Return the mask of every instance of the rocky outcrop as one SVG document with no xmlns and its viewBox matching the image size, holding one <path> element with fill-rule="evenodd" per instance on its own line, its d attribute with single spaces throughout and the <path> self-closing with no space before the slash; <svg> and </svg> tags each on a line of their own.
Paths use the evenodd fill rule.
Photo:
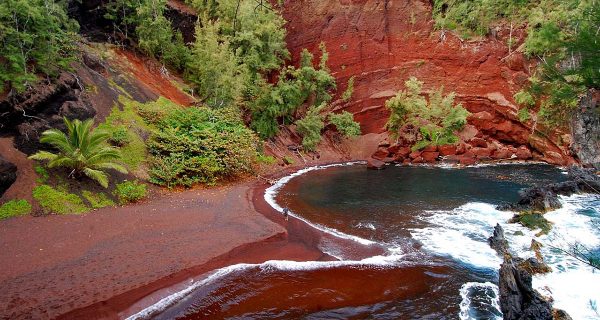
<svg viewBox="0 0 600 320">
<path fill-rule="evenodd" d="M 551 304 L 542 297 L 537 291 L 532 288 L 532 274 L 524 268 L 519 265 L 523 260 L 519 258 L 513 259 L 508 259 L 501 265 L 499 275 L 500 305 L 504 320 L 523 320 L 527 319 L 536 320 L 553 320 Z"/>
<path fill-rule="evenodd" d="M 494 228 L 493 235 L 488 238 L 488 242 L 491 248 L 495 250 L 499 255 L 504 257 L 505 255 L 509 254 L 508 249 L 508 241 L 505 239 L 504 230 L 498 223 Z"/>
<path fill-rule="evenodd" d="M 12 163 L 6 160 L 0 155 L 0 198 L 4 193 L 15 181 L 17 177 L 17 167 Z"/>
<path fill-rule="evenodd" d="M 572 120 L 571 127 L 573 138 L 573 143 L 572 147 L 574 152 L 580 160 L 582 164 L 593 167 L 600 171 L 600 92 L 597 90 L 590 90 L 580 101 L 578 110 L 576 111 Z"/>
<path fill-rule="evenodd" d="M 532 286 L 532 275 L 535 270 L 543 270 L 543 263 L 534 258 L 526 260 L 516 257 L 512 257 L 509 252 L 508 242 L 504 239 L 504 231 L 500 225 L 495 226 L 493 236 L 488 239 L 492 248 L 496 250 L 504 259 L 499 272 L 500 307 L 503 314 L 503 319 L 508 320 L 523 320 L 527 319 L 536 320 L 549 320 L 553 319 L 551 303 L 545 300 Z"/>
<path fill-rule="evenodd" d="M 63 128 L 63 117 L 82 119 L 87 119 L 92 117 L 97 113 L 84 92 L 84 85 L 77 75 L 68 72 L 64 72 L 49 83 L 42 83 L 30 88 L 21 94 L 10 93 L 5 99 L 0 100 L 0 111 L 3 120 L 0 126 L 0 134 L 16 136 L 15 144 L 25 153 L 31 154 L 40 148 L 39 137 L 42 132 L 50 128 Z"/>
<path fill-rule="evenodd" d="M 404 88 L 404 81 L 413 75 L 425 83 L 426 90 L 441 86 L 445 87 L 446 92 L 455 91 L 459 102 L 473 114 L 467 120 L 476 129 L 476 133 L 492 147 L 482 147 L 456 160 L 464 163 L 509 158 L 515 153 L 507 148 L 525 148 L 520 157 L 563 165 L 573 163 L 567 143 L 560 145 L 552 141 L 562 141 L 560 132 L 551 133 L 548 137 L 533 137 L 532 122 L 521 123 L 517 117 L 518 108 L 511 97 L 525 85 L 529 76 L 528 62 L 518 53 L 509 54 L 502 32 L 495 38 L 472 41 L 464 41 L 449 32 L 434 31 L 431 16 L 431 2 L 414 0 L 390 1 L 386 0 L 336 1 L 309 0 L 305 1 L 284 1 L 283 14 L 287 21 L 288 36 L 287 41 L 294 60 L 298 61 L 301 50 L 305 47 L 317 54 L 320 42 L 326 43 L 329 54 L 329 65 L 338 83 L 339 92 L 343 92 L 350 77 L 355 76 L 353 99 L 348 103 L 339 105 L 337 109 L 352 112 L 356 121 L 360 121 L 363 134 L 384 132 L 389 113 L 384 106 L 385 101 Z M 434 153 L 408 160 L 412 162 L 427 162 L 433 160 Z M 501 145 L 496 149 L 495 142 Z"/>
<path fill-rule="evenodd" d="M 563 195 L 567 196 L 578 193 L 600 193 L 600 178 L 593 170 L 581 168 L 573 166 L 568 169 L 568 180 L 566 181 L 543 186 L 535 187 L 519 191 L 520 199 L 517 203 L 498 206 L 499 210 L 542 212 L 562 207 L 557 195 Z"/>
</svg>

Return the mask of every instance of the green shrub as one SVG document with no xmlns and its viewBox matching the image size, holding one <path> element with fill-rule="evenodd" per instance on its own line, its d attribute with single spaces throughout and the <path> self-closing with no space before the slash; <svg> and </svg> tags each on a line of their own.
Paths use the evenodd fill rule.
<svg viewBox="0 0 600 320">
<path fill-rule="evenodd" d="M 521 90 L 514 95 L 515 102 L 521 106 L 526 107 L 531 107 L 535 106 L 535 100 L 533 96 L 529 92 L 522 90 Z"/>
<path fill-rule="evenodd" d="M 352 97 L 354 90 L 354 86 L 355 76 L 352 76 L 348 81 L 346 90 L 344 91 L 342 95 L 342 99 L 344 102 L 348 102 Z"/>
<path fill-rule="evenodd" d="M 336 88 L 335 78 L 330 74 L 328 69 L 321 68 L 316 70 L 313 66 L 313 55 L 305 49 L 301 55 L 301 64 L 299 68 L 289 67 L 283 69 L 275 86 L 266 83 L 262 86 L 257 98 L 250 106 L 252 117 L 251 127 L 264 139 L 270 138 L 277 134 L 279 123 L 292 124 L 295 111 L 310 100 L 314 101 L 314 105 L 319 105 L 330 101 L 332 97 L 330 92 Z M 327 50 L 321 45 L 322 55 L 320 66 L 325 66 L 327 59 Z"/>
<path fill-rule="evenodd" d="M 417 142 L 413 147 L 414 150 L 422 149 L 430 145 L 440 145 L 453 144 L 457 142 L 458 138 L 455 133 L 463 128 L 466 123 L 469 112 L 459 104 L 454 104 L 455 93 L 451 93 L 445 96 L 443 94 L 443 86 L 429 93 L 429 101 L 421 95 L 423 83 L 412 76 L 408 81 L 405 82 L 406 90 L 398 92 L 396 96 L 386 101 L 385 105 L 392 112 L 386 126 L 391 132 L 392 136 L 398 137 L 403 128 L 408 125 L 418 129 L 418 134 L 416 136 Z"/>
<path fill-rule="evenodd" d="M 247 128 L 236 114 L 227 108 L 216 110 L 203 107 L 201 108 L 191 108 L 175 111 L 157 125 L 157 129 L 149 139 L 148 146 L 153 157 L 150 172 L 151 182 L 161 185 L 171 187 L 179 185 L 190 186 L 196 183 L 215 184 L 220 178 L 231 177 L 250 171 L 252 165 L 256 159 L 258 141 L 252 131 Z"/>
<path fill-rule="evenodd" d="M 107 195 L 101 192 L 99 193 L 94 193 L 86 190 L 82 192 L 83 197 L 89 202 L 92 208 L 97 209 L 98 209 L 110 206 L 114 206 L 116 204 L 110 199 L 109 199 Z"/>
<path fill-rule="evenodd" d="M 107 133 L 93 128 L 93 119 L 89 119 L 83 122 L 77 119 L 70 121 L 65 116 L 64 121 L 67 130 L 67 134 L 57 129 L 51 129 L 43 132 L 39 142 L 51 144 L 58 152 L 54 153 L 46 151 L 39 151 L 35 154 L 29 157 L 31 159 L 48 161 L 48 168 L 59 167 L 63 167 L 72 169 L 72 174 L 76 177 L 86 176 L 106 188 L 108 186 L 109 176 L 106 172 L 107 169 L 112 169 L 127 174 L 127 170 L 120 164 L 115 161 L 121 160 L 121 155 L 118 149 L 105 145 L 110 135 Z"/>
<path fill-rule="evenodd" d="M 32 208 L 31 204 L 26 200 L 12 200 L 7 202 L 0 206 L 0 220 L 5 219 L 11 217 L 29 214 L 31 212 Z"/>
<path fill-rule="evenodd" d="M 293 165 L 295 162 L 293 158 L 289 156 L 284 156 L 283 159 L 284 162 L 289 165 Z"/>
<path fill-rule="evenodd" d="M 525 108 L 527 107 L 519 109 L 517 116 L 518 114 L 519 121 L 523 123 L 531 119 L 531 116 L 528 108 Z"/>
<path fill-rule="evenodd" d="M 118 197 L 120 204 L 124 204 L 136 202 L 141 200 L 145 198 L 147 194 L 147 186 L 137 181 L 125 181 L 125 182 L 117 184 L 114 194 Z"/>
<path fill-rule="evenodd" d="M 343 135 L 347 137 L 353 137 L 360 136 L 361 132 L 360 124 L 354 121 L 352 113 L 345 111 L 341 112 L 343 113 L 337 114 L 330 114 L 329 119 L 332 124 L 335 125 L 336 129 Z"/>
<path fill-rule="evenodd" d="M 48 214 L 77 214 L 89 211 L 89 208 L 84 204 L 82 199 L 75 194 L 57 190 L 48 185 L 41 185 L 33 189 L 33 196 L 39 203 L 42 207 L 44 212 Z"/>
<path fill-rule="evenodd" d="M 109 140 L 113 145 L 121 147 L 129 143 L 131 141 L 130 140 L 127 128 L 123 126 L 119 126 L 113 131 L 112 132 Z"/>
<path fill-rule="evenodd" d="M 298 133 L 303 136 L 302 144 L 305 150 L 315 150 L 317 146 L 321 140 L 321 131 L 324 127 L 324 117 L 320 113 L 326 105 L 322 103 L 319 107 L 312 106 L 308 111 L 304 118 L 296 121 L 297 129 Z"/>
</svg>

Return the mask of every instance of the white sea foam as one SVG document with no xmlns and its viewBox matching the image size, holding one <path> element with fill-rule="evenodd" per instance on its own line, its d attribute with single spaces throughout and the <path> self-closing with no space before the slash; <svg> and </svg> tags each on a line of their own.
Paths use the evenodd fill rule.
<svg viewBox="0 0 600 320">
<path fill-rule="evenodd" d="M 242 270 L 254 266 L 249 264 L 236 264 L 216 270 L 207 277 L 201 280 L 194 282 L 184 289 L 168 296 L 160 300 L 156 303 L 127 318 L 127 320 L 148 319 L 178 302 L 195 290 L 195 289 L 208 284 L 233 272 Z"/>
<path fill-rule="evenodd" d="M 476 292 L 480 294 L 484 291 L 485 295 L 482 302 L 481 296 L 478 299 L 479 304 L 483 303 L 485 308 L 490 309 L 485 312 L 490 314 L 485 318 L 498 320 L 502 319 L 499 303 L 499 290 L 497 285 L 490 282 L 481 283 L 477 282 L 469 282 L 462 285 L 460 292 L 461 299 L 459 318 L 462 320 L 479 320 L 476 316 L 472 314 L 474 308 L 481 307 L 481 306 L 473 306 L 473 296 Z M 496 316 L 493 319 L 488 317 L 494 315 Z"/>
<path fill-rule="evenodd" d="M 316 166 L 303 169 L 280 179 L 273 185 L 266 190 L 264 197 L 266 202 L 279 212 L 283 212 L 283 209 L 275 200 L 277 194 L 282 187 L 292 179 L 308 172 L 334 167 L 347 166 L 359 164 L 364 164 L 364 162 L 349 162 L 347 163 L 333 164 L 320 166 Z M 337 237 L 340 238 L 352 240 L 365 245 L 371 245 L 376 243 L 376 242 L 366 239 L 341 232 L 335 229 L 324 226 L 310 221 L 290 211 L 289 215 L 304 222 L 317 229 Z"/>
<path fill-rule="evenodd" d="M 285 271 L 286 272 L 309 271 L 352 266 L 377 267 L 378 268 L 399 266 L 403 264 L 400 260 L 398 256 L 375 256 L 357 261 L 305 261 L 301 262 L 282 260 L 272 260 L 259 264 L 237 264 L 222 268 L 215 271 L 205 278 L 194 282 L 184 289 L 170 295 L 162 299 L 156 303 L 127 318 L 129 320 L 148 319 L 156 315 L 185 298 L 196 289 L 223 278 L 235 272 L 241 272 L 252 269 L 256 269 L 260 272 Z"/>
<path fill-rule="evenodd" d="M 534 276 L 533 285 L 539 292 L 554 299 L 554 306 L 566 311 L 575 319 L 600 319 L 600 272 L 556 249 L 568 250 L 575 243 L 585 244 L 589 248 L 600 248 L 600 231 L 594 228 L 591 222 L 594 217 L 600 217 L 600 197 L 589 195 L 575 195 L 568 197 L 561 197 L 562 208 L 548 213 L 544 216 L 554 224 L 549 235 L 535 237 L 539 230 L 529 230 L 517 224 L 506 223 L 514 213 L 496 210 L 492 205 L 481 203 L 469 203 L 453 210 L 433 212 L 422 219 L 432 224 L 429 228 L 410 230 L 413 237 L 421 241 L 426 249 L 436 254 L 449 256 L 463 263 L 482 268 L 497 269 L 501 260 L 487 243 L 487 237 L 492 233 L 494 224 L 499 223 L 503 227 L 512 252 L 520 257 L 527 258 L 536 255 L 530 250 L 532 238 L 543 244 L 542 254 L 547 264 L 554 270 L 550 274 Z M 584 209 L 588 211 L 587 215 L 577 213 Z"/>
<path fill-rule="evenodd" d="M 453 210 L 443 211 L 432 211 L 422 219 L 431 224 L 429 228 L 411 229 L 411 236 L 423 243 L 424 248 L 436 254 L 449 256 L 461 262 L 475 267 L 493 269 L 497 269 L 501 263 L 501 259 L 487 243 L 487 239 L 491 234 L 495 225 L 500 222 L 505 222 L 513 215 L 509 212 L 497 211 L 492 204 L 481 203 L 468 203 Z"/>
<path fill-rule="evenodd" d="M 545 275 L 538 275 L 533 278 L 533 286 L 544 295 L 551 296 L 554 301 L 554 307 L 565 310 L 574 319 L 600 319 L 600 273 L 584 263 L 557 250 L 568 250 L 576 243 L 583 244 L 587 247 L 592 249 L 600 247 L 600 230 L 594 228 L 592 224 L 592 217 L 600 218 L 600 196 L 584 195 L 569 196 L 560 198 L 563 207 L 557 210 L 548 213 L 544 216 L 553 223 L 552 231 L 547 235 L 538 239 L 544 246 L 541 250 L 546 262 L 554 271 Z M 587 209 L 588 215 L 575 213 Z"/>
</svg>

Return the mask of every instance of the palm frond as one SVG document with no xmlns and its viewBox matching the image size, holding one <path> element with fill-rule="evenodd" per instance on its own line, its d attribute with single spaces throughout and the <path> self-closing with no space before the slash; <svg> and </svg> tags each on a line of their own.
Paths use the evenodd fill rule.
<svg viewBox="0 0 600 320">
<path fill-rule="evenodd" d="M 96 181 L 102 186 L 105 188 L 109 187 L 108 186 L 108 175 L 102 171 L 89 168 L 84 168 L 83 172 L 86 176 Z"/>
<path fill-rule="evenodd" d="M 119 172 L 126 174 L 128 173 L 128 170 L 122 165 L 116 163 L 110 162 L 104 162 L 93 166 L 93 169 L 113 169 Z"/>
<path fill-rule="evenodd" d="M 114 160 L 119 160 L 121 159 L 121 155 L 119 151 L 118 150 L 111 147 L 105 147 L 100 150 L 99 150 L 92 155 L 87 158 L 86 161 L 87 164 L 92 165 L 97 164 L 103 162 L 110 162 Z"/>
<path fill-rule="evenodd" d="M 77 166 L 77 161 L 69 157 L 68 157 L 60 155 L 54 159 L 47 163 L 49 168 L 60 167 L 76 168 Z"/>
<path fill-rule="evenodd" d="M 67 136 L 62 131 L 55 129 L 50 129 L 43 132 L 41 137 L 40 142 L 49 144 L 60 150 L 62 152 L 67 153 L 71 153 L 74 149 Z"/>
<path fill-rule="evenodd" d="M 40 151 L 28 157 L 29 159 L 41 161 L 51 161 L 59 157 L 59 155 L 46 151 Z"/>
</svg>

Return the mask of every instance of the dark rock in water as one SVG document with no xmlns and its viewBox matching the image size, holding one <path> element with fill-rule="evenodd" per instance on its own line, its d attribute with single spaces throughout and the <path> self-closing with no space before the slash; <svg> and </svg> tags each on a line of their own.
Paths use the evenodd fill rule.
<svg viewBox="0 0 600 320">
<path fill-rule="evenodd" d="M 504 236 L 504 231 L 500 225 L 496 225 L 493 236 L 488 239 L 491 247 L 504 257 L 504 261 L 500 268 L 499 277 L 500 306 L 504 320 L 523 320 L 527 319 L 538 320 L 549 320 L 553 319 L 551 303 L 545 300 L 532 286 L 532 270 L 543 269 L 544 264 L 533 258 L 526 260 L 516 257 L 511 257 L 508 250 L 508 244 Z"/>
<path fill-rule="evenodd" d="M 6 160 L 0 155 L 0 196 L 2 196 L 7 189 L 14 183 L 17 177 L 17 170 L 16 166 L 12 163 Z"/>
<path fill-rule="evenodd" d="M 547 301 L 536 291 L 532 287 L 532 276 L 526 269 L 522 267 L 523 260 L 519 258 L 508 259 L 501 265 L 499 278 L 500 306 L 505 320 L 521 320 L 528 319 L 543 320 L 547 319 L 550 320 L 553 318 L 552 313 L 551 303 Z"/>
<path fill-rule="evenodd" d="M 367 168 L 370 169 L 377 170 L 381 170 L 385 168 L 385 162 L 376 159 L 370 158 L 372 159 L 367 160 Z"/>
<path fill-rule="evenodd" d="M 553 309 L 553 316 L 554 320 L 573 320 L 564 310 L 558 309 Z"/>
<path fill-rule="evenodd" d="M 572 148 L 574 152 L 578 157 L 582 164 L 595 167 L 598 171 L 600 168 L 600 90 L 591 89 L 580 101 L 577 111 L 574 113 L 571 124 L 571 129 L 573 137 L 573 141 Z"/>
<path fill-rule="evenodd" d="M 500 210 L 523 211 L 544 212 L 562 207 L 557 195 L 563 195 L 567 196 L 578 193 L 600 193 L 600 177 L 594 173 L 594 169 L 586 169 L 573 166 L 568 169 L 568 181 L 556 183 L 545 186 L 535 187 L 522 190 L 519 194 L 521 198 L 517 203 L 502 205 L 497 208 Z"/>
<path fill-rule="evenodd" d="M 494 227 L 494 231 L 492 236 L 488 238 L 488 244 L 489 242 L 491 248 L 495 250 L 500 256 L 504 256 L 509 253 L 508 252 L 508 243 L 506 239 L 505 238 L 503 228 L 498 224 Z"/>
<path fill-rule="evenodd" d="M 524 269 L 526 270 L 531 274 L 542 274 L 547 273 L 552 271 L 550 267 L 546 264 L 544 262 L 540 262 L 538 259 L 534 258 L 529 258 L 519 263 L 519 267 Z"/>
</svg>

